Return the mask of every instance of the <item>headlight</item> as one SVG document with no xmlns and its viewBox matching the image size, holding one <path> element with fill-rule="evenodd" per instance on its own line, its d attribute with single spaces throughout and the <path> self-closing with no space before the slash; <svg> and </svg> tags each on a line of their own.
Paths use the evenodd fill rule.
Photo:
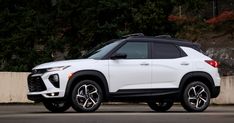
<svg viewBox="0 0 234 123">
<path fill-rule="evenodd" d="M 47 72 L 58 71 L 64 70 L 65 69 L 71 66 L 59 66 L 57 67 L 47 68 Z"/>
</svg>

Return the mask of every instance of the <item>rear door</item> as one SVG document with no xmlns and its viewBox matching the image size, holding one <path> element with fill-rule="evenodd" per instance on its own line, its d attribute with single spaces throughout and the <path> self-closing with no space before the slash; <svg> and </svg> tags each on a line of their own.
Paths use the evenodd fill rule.
<svg viewBox="0 0 234 123">
<path fill-rule="evenodd" d="M 179 47 L 171 43 L 164 43 L 156 42 L 152 42 L 152 88 L 178 88 L 179 82 L 183 72 L 186 68 L 188 64 L 184 61 L 184 57 L 181 55 L 182 53 Z"/>
</svg>

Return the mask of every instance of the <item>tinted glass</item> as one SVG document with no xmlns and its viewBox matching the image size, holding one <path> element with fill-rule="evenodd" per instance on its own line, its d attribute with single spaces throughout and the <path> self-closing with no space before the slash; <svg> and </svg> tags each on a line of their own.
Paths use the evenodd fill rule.
<svg viewBox="0 0 234 123">
<path fill-rule="evenodd" d="M 180 51 L 176 46 L 172 44 L 162 43 L 153 43 L 152 57 L 155 59 L 164 59 L 177 58 L 181 57 L 180 52 Z"/>
<path fill-rule="evenodd" d="M 122 42 L 120 41 L 117 41 L 113 42 L 109 42 L 102 44 L 99 45 L 95 48 L 85 55 L 84 54 L 83 58 L 96 59 L 100 59 L 102 58 L 108 53 L 115 47 Z"/>
<path fill-rule="evenodd" d="M 123 53 L 127 55 L 127 59 L 147 59 L 148 57 L 148 43 L 146 42 L 128 42 L 125 44 L 118 50 L 117 51 L 116 53 Z"/>
</svg>

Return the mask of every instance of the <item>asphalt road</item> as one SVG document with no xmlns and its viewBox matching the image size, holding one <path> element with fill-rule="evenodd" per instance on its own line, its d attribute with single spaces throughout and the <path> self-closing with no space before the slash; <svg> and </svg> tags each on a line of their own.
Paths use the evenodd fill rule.
<svg viewBox="0 0 234 123">
<path fill-rule="evenodd" d="M 92 113 L 77 113 L 71 109 L 64 113 L 51 113 L 46 110 L 42 105 L 0 105 L 0 123 L 74 123 L 117 123 L 174 123 L 234 123 L 234 106 L 210 106 L 205 112 L 199 113 L 189 113 L 184 110 L 180 105 L 173 106 L 172 109 L 167 112 L 163 113 L 155 112 L 148 108 L 148 106 L 143 104 L 137 105 L 136 104 L 130 105 L 102 105 L 96 112 Z"/>
</svg>

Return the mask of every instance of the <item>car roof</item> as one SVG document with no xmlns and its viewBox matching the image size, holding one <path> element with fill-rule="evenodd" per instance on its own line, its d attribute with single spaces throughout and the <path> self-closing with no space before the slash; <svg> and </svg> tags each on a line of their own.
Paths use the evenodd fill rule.
<svg viewBox="0 0 234 123">
<path fill-rule="evenodd" d="M 159 37 L 161 36 L 154 37 L 156 36 L 131 36 L 126 38 L 123 40 L 128 41 L 140 41 L 142 42 L 147 41 L 161 43 L 169 43 L 174 44 L 179 46 L 183 46 L 190 47 L 200 52 L 201 51 L 200 46 L 198 43 L 194 43 L 190 41 L 179 39 L 169 37 L 165 36 Z"/>
<path fill-rule="evenodd" d="M 194 45 L 194 43 L 190 42 L 190 41 L 178 39 L 173 38 L 169 38 L 161 37 L 163 38 L 159 37 L 147 36 L 132 36 L 134 37 L 129 37 L 124 40 L 129 41 L 144 41 L 142 42 L 146 41 L 150 41 L 162 43 L 171 43 L 179 45 L 183 45 L 188 46 Z"/>
</svg>

